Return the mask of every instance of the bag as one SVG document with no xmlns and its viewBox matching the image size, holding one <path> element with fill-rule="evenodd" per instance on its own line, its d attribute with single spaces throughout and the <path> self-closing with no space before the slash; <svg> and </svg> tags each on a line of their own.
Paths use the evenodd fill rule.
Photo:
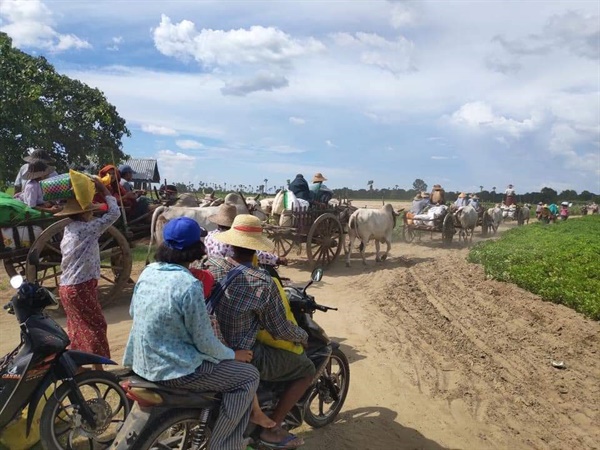
<svg viewBox="0 0 600 450">
<path fill-rule="evenodd" d="M 302 345 L 294 342 L 276 339 L 265 329 L 261 329 L 257 335 L 257 340 L 263 344 L 271 347 L 289 351 L 296 354 L 301 354 L 305 351 Z M 290 304 L 284 289 L 279 280 L 275 278 L 271 278 L 278 288 L 286 314 L 286 319 L 296 325 L 298 324 L 291 310 Z"/>
<path fill-rule="evenodd" d="M 70 174 L 62 174 L 57 176 L 40 181 L 40 184 L 43 194 L 44 201 L 64 200 L 74 198 L 74 192 L 72 189 Z"/>
</svg>

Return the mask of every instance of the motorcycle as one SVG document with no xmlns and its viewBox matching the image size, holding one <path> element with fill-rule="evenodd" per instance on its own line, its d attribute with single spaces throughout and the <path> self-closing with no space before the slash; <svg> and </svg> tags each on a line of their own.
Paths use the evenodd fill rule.
<svg viewBox="0 0 600 450">
<path fill-rule="evenodd" d="M 15 276 L 10 280 L 11 286 L 18 291 L 4 308 L 10 314 L 14 314 L 20 325 L 21 342 L 15 349 L 0 360 L 0 430 L 19 420 L 27 406 L 26 435 L 30 433 L 34 414 L 43 396 L 46 401 L 40 420 L 40 436 L 43 447 L 47 450 L 82 448 L 96 449 L 108 447 L 118 432 L 130 410 L 130 404 L 115 375 L 104 371 L 89 371 L 78 373 L 80 366 L 92 364 L 117 364 L 108 358 L 73 350 L 67 350 L 70 340 L 61 326 L 45 313 L 44 309 L 58 309 L 58 302 L 51 292 L 38 284 L 25 281 L 22 276 Z"/>
<path fill-rule="evenodd" d="M 140 377 L 134 376 L 122 384 L 129 399 L 136 401 L 126 422 L 113 443 L 112 450 L 142 450 L 171 448 L 195 450 L 206 449 L 210 438 L 210 431 L 216 421 L 220 400 L 219 395 L 214 393 L 195 393 L 192 397 L 187 390 L 170 388 L 147 381 Z M 308 284 L 303 288 L 288 286 L 284 287 L 293 313 L 299 326 L 310 335 L 306 352 L 317 368 L 316 374 L 310 387 L 285 418 L 284 427 L 289 430 L 299 427 L 304 422 L 315 428 L 323 427 L 333 422 L 342 408 L 348 392 L 350 379 L 349 362 L 338 343 L 329 339 L 325 332 L 312 318 L 316 310 L 324 312 L 338 309 L 317 304 L 313 296 L 307 294 L 307 289 L 313 282 L 322 280 L 323 269 L 315 269 Z M 279 398 L 286 388 L 286 383 L 261 382 L 257 392 L 261 409 L 268 415 L 274 410 Z M 250 423 L 245 433 L 247 443 L 253 448 L 261 448 L 259 439 L 260 427 Z"/>
</svg>

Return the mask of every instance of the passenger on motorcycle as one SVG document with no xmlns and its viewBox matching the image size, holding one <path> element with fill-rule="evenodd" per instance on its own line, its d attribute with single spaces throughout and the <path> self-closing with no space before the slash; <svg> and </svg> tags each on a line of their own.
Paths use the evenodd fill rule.
<svg viewBox="0 0 600 450">
<path fill-rule="evenodd" d="M 210 450 L 240 450 L 243 445 L 243 434 L 249 420 L 251 404 L 259 382 L 259 373 L 250 363 L 253 355 L 250 349 L 233 350 L 223 345 L 214 334 L 206 308 L 201 283 L 192 276 L 188 269 L 190 263 L 204 256 L 205 250 L 201 240 L 201 227 L 190 218 L 181 217 L 169 221 L 163 230 L 164 242 L 158 249 L 155 256 L 156 262 L 146 266 L 135 287 L 130 309 L 133 322 L 122 365 L 132 368 L 136 374 L 150 381 L 157 382 L 173 388 L 188 389 L 192 391 L 214 391 L 223 393 L 219 414 L 208 445 Z"/>
<path fill-rule="evenodd" d="M 276 285 L 265 270 L 253 268 L 252 263 L 256 250 L 268 251 L 273 249 L 273 243 L 263 235 L 260 220 L 252 215 L 237 215 L 230 230 L 217 235 L 215 239 L 232 246 L 234 254 L 233 258 L 209 258 L 206 265 L 217 281 L 223 280 L 231 269 L 240 264 L 246 266 L 242 273 L 232 280 L 216 308 L 216 313 L 224 339 L 233 349 L 244 349 L 253 351 L 252 364 L 258 368 L 262 380 L 274 382 L 289 382 L 289 386 L 277 405 L 272 416 L 277 425 L 273 428 L 261 430 L 260 438 L 266 446 L 281 448 L 295 448 L 303 444 L 303 440 L 294 436 L 282 428 L 283 419 L 309 387 L 316 371 L 314 365 L 304 352 L 298 354 L 290 351 L 267 346 L 257 341 L 257 334 L 262 327 L 270 332 L 273 337 L 287 341 L 306 344 L 308 336 L 305 331 L 287 320 L 285 310 Z"/>
</svg>

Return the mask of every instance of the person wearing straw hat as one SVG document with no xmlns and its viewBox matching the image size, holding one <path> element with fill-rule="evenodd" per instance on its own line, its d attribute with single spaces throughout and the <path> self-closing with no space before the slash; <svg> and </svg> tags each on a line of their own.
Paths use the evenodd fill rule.
<svg viewBox="0 0 600 450">
<path fill-rule="evenodd" d="M 313 201 L 325 204 L 329 202 L 333 196 L 333 192 L 329 188 L 322 183 L 328 180 L 320 173 L 316 173 L 313 177 L 311 187 L 310 185 L 311 197 Z"/>
<path fill-rule="evenodd" d="M 223 204 L 219 206 L 217 214 L 208 217 L 209 221 L 217 225 L 217 229 L 209 232 L 204 241 L 208 256 L 233 257 L 233 250 L 231 246 L 216 239 L 217 235 L 230 229 L 232 225 L 233 221 L 237 214 L 237 208 L 233 205 Z M 287 259 L 270 252 L 262 251 L 257 251 L 257 263 L 273 266 L 276 265 L 287 265 Z"/>
<path fill-rule="evenodd" d="M 508 206 L 513 205 L 511 204 L 516 204 L 516 193 L 513 185 L 511 184 L 510 183 L 505 191 L 505 205 Z"/>
<path fill-rule="evenodd" d="M 458 197 L 454 203 L 454 205 L 456 208 L 460 208 L 466 206 L 467 206 L 468 202 L 467 196 L 465 192 L 461 192 Z"/>
<path fill-rule="evenodd" d="M 23 159 L 27 164 L 22 165 L 17 174 L 14 184 L 14 192 L 17 193 L 21 192 L 28 180 L 23 177 L 26 172 L 27 172 L 29 164 L 36 161 L 41 161 L 48 165 L 53 165 L 55 161 L 48 152 L 42 149 L 34 149 L 27 155 Z M 51 177 L 56 176 L 59 174 L 55 171 L 54 171 L 47 176 Z"/>
<path fill-rule="evenodd" d="M 203 258 L 206 250 L 201 240 L 203 229 L 191 218 L 179 217 L 168 221 L 163 230 L 163 242 L 156 251 L 155 262 L 146 266 L 139 278 L 134 291 L 130 311 L 133 321 L 123 359 L 123 365 L 131 368 L 138 375 L 150 381 L 172 388 L 188 390 L 191 398 L 198 392 L 214 391 L 222 394 L 220 410 L 208 444 L 208 450 L 237 450 L 243 448 L 243 434 L 249 421 L 251 404 L 259 383 L 259 372 L 249 363 L 252 358 L 251 350 L 233 350 L 222 343 L 214 334 L 200 282 L 193 277 L 188 268 L 193 261 Z"/>
<path fill-rule="evenodd" d="M 286 313 L 277 286 L 266 271 L 252 267 L 252 263 L 256 251 L 271 251 L 275 245 L 264 235 L 260 220 L 252 215 L 242 214 L 236 216 L 229 230 L 215 235 L 217 240 L 232 246 L 234 256 L 230 258 L 210 257 L 206 263 L 207 268 L 211 271 L 217 282 L 224 280 L 230 270 L 239 265 L 245 266 L 243 271 L 231 281 L 215 310 L 224 339 L 234 349 L 247 349 L 253 352 L 252 364 L 259 370 L 262 380 L 276 382 L 287 382 L 287 388 L 276 407 L 271 417 L 277 426 L 261 431 L 260 438 L 264 445 L 275 448 L 296 448 L 304 442 L 281 427 L 285 417 L 310 386 L 316 370 L 314 365 L 304 352 L 300 354 L 262 344 L 256 339 L 260 329 L 264 329 L 277 339 L 303 344 L 307 342 L 308 336 L 304 330 L 287 320 Z"/>
<path fill-rule="evenodd" d="M 476 211 L 479 211 L 481 207 L 480 205 L 479 198 L 476 194 L 472 194 L 469 199 L 468 204 L 469 205 L 473 207 Z"/>
<path fill-rule="evenodd" d="M 20 192 L 15 195 L 15 197 L 32 208 L 47 212 L 54 213 L 60 211 L 60 206 L 44 201 L 42 188 L 41 187 L 40 182 L 50 176 L 50 174 L 55 173 L 55 167 L 49 166 L 40 159 L 29 164 L 27 170 L 23 176 L 23 179 L 26 180 L 25 188 Z"/>
<path fill-rule="evenodd" d="M 103 194 L 109 207 L 107 213 L 100 217 L 95 218 L 92 213 L 100 207 L 90 202 L 82 205 L 77 198 L 69 199 L 61 211 L 54 216 L 72 219 L 64 229 L 63 237 L 60 246 L 62 255 L 61 266 L 62 272 L 59 285 L 59 294 L 67 319 L 67 327 L 72 349 L 91 353 L 110 358 L 110 351 L 107 336 L 107 324 L 98 301 L 98 283 L 101 273 L 101 260 L 98 240 L 103 233 L 118 219 L 121 213 L 116 201 L 99 179 L 89 180 L 89 184 L 81 189 L 87 189 L 85 197 L 91 199 L 94 188 Z M 101 370 L 103 365 L 95 365 L 96 370 Z"/>
</svg>

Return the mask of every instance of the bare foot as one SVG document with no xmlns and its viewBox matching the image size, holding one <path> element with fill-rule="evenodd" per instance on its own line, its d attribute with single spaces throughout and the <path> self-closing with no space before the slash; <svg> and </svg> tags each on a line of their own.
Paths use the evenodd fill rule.
<svg viewBox="0 0 600 450">
<path fill-rule="evenodd" d="M 271 419 L 259 409 L 258 412 L 252 411 L 250 417 L 250 422 L 259 426 L 267 429 L 275 427 L 276 422 Z"/>
</svg>

